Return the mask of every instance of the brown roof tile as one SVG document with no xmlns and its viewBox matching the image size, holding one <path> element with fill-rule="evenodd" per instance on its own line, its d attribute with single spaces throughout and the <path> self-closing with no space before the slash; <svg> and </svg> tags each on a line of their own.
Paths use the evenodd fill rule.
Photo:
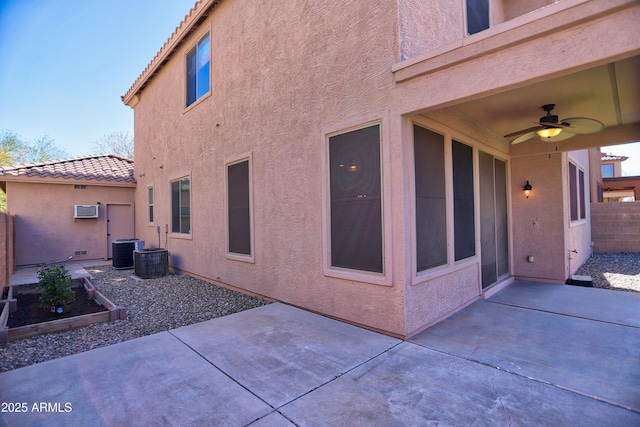
<svg viewBox="0 0 640 427">
<path fill-rule="evenodd" d="M 5 175 L 35 177 L 70 178 L 92 180 L 107 181 L 136 182 L 134 175 L 134 161 L 126 158 L 115 155 L 93 155 L 73 158 L 69 158 L 57 160 L 0 167 L 0 176 Z"/>
<path fill-rule="evenodd" d="M 610 161 L 619 160 L 624 161 L 628 159 L 630 157 L 625 156 L 621 156 L 605 153 L 601 153 L 601 161 Z"/>
</svg>

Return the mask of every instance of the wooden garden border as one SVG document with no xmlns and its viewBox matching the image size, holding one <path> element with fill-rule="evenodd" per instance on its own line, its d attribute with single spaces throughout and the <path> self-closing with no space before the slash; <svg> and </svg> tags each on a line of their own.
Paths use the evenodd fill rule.
<svg viewBox="0 0 640 427">
<path fill-rule="evenodd" d="M 94 299 L 109 310 L 100 312 L 77 316 L 13 328 L 8 328 L 7 325 L 10 309 L 10 305 L 15 304 L 16 299 L 12 299 L 12 286 L 9 290 L 8 299 L 4 301 L 4 308 L 1 312 L 0 317 L 0 345 L 4 345 L 8 342 L 14 341 L 44 334 L 67 331 L 84 327 L 96 323 L 126 319 L 126 308 L 117 306 L 107 298 L 93 286 L 89 279 L 85 277 L 83 285 L 89 297 Z"/>
</svg>

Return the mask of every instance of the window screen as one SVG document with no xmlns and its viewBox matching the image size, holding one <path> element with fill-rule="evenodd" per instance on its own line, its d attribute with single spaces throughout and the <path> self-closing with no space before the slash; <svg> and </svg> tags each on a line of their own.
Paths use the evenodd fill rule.
<svg viewBox="0 0 640 427">
<path fill-rule="evenodd" d="M 380 138 L 380 124 L 329 137 L 330 186 L 330 210 L 331 266 L 379 273 L 383 273 L 383 248 Z"/>
<path fill-rule="evenodd" d="M 250 198 L 249 161 L 247 160 L 227 166 L 228 200 L 228 251 L 232 253 L 251 255 L 251 238 L 250 215 Z"/>
<path fill-rule="evenodd" d="M 578 199 L 577 176 L 577 167 L 573 163 L 569 163 L 569 172 L 570 206 L 570 216 L 572 222 L 578 220 Z"/>
<path fill-rule="evenodd" d="M 452 144 L 453 178 L 454 200 L 454 235 L 455 257 L 456 261 L 475 255 L 474 189 L 473 174 L 473 148 L 454 140 Z"/>
<path fill-rule="evenodd" d="M 415 191 L 416 205 L 416 242 L 417 272 L 423 271 L 447 263 L 446 216 L 445 181 L 444 152 L 444 136 L 418 126 L 414 124 Z"/>
</svg>

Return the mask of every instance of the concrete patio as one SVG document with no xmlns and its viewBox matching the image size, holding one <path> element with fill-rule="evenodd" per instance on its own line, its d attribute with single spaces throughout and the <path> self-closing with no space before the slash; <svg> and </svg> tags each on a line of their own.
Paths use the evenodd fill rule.
<svg viewBox="0 0 640 427">
<path fill-rule="evenodd" d="M 19 426 L 210 425 L 251 426 L 420 425 L 640 426 L 640 294 L 517 281 L 488 300 L 480 300 L 409 340 L 399 340 L 278 303 L 0 374 L 0 402 L 25 403 L 26 412 L 0 412 L 0 425 Z"/>
</svg>

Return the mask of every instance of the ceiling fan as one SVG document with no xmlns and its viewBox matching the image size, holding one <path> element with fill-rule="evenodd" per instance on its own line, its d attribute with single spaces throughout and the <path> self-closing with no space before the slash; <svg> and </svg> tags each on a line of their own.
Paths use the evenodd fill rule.
<svg viewBox="0 0 640 427">
<path fill-rule="evenodd" d="M 556 104 L 546 104 L 541 107 L 547 114 L 540 118 L 539 122 L 535 122 L 536 126 L 508 134 L 503 137 L 507 138 L 516 137 L 511 143 L 513 145 L 521 143 L 530 139 L 537 135 L 541 140 L 554 142 L 564 140 L 572 137 L 578 134 L 588 134 L 598 132 L 604 128 L 604 124 L 597 120 L 588 118 L 582 118 L 578 117 L 559 120 L 557 115 L 552 115 L 551 112 L 554 108 Z"/>
</svg>

